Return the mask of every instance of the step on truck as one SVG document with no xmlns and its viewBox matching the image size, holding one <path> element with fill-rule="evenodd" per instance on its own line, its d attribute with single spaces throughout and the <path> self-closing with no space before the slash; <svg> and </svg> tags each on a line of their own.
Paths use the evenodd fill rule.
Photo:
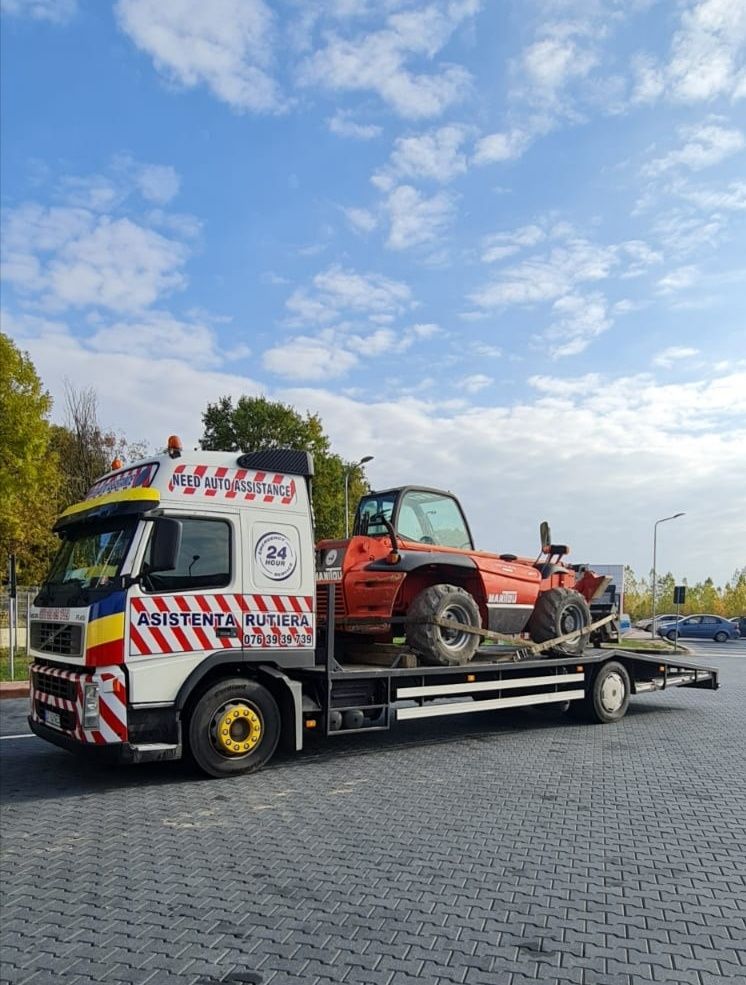
<svg viewBox="0 0 746 985">
<path fill-rule="evenodd" d="M 675 686 L 718 688 L 718 670 L 655 654 L 647 655 L 597 647 L 612 618 L 594 619 L 593 607 L 606 582 L 583 566 L 566 564 L 567 546 L 552 544 L 548 528 L 542 524 L 542 551 L 537 559 L 476 551 L 459 501 L 450 493 L 410 486 L 369 494 L 360 501 L 351 538 L 314 544 L 311 501 L 312 457 L 303 451 L 277 450 L 244 453 L 185 451 L 174 436 L 163 454 L 125 468 L 119 463 L 56 521 L 61 546 L 30 612 L 30 727 L 37 735 L 61 747 L 133 763 L 190 756 L 204 773 L 218 777 L 254 771 L 267 763 L 278 746 L 299 751 L 308 735 L 336 736 L 385 730 L 402 721 L 552 704 L 596 723 L 616 722 L 624 716 L 631 696 Z"/>
</svg>

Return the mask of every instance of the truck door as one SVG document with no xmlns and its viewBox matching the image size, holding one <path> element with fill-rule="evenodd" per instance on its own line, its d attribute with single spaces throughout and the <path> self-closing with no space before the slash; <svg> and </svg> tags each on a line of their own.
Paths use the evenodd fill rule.
<svg viewBox="0 0 746 985">
<path fill-rule="evenodd" d="M 130 681 L 130 700 L 135 704 L 172 701 L 187 676 L 209 653 L 241 646 L 241 634 L 243 581 L 240 520 L 238 511 L 221 510 L 213 512 L 200 510 L 199 514 L 173 510 L 168 513 L 182 522 L 181 548 L 175 569 L 146 575 L 129 593 L 129 628 L 126 659 Z M 143 547 L 141 570 L 147 571 L 149 541 Z"/>
<path fill-rule="evenodd" d="M 287 510 L 273 510 L 263 507 L 244 511 L 241 518 L 244 549 L 243 559 L 244 607 L 242 633 L 242 645 L 245 650 L 273 651 L 269 660 L 283 666 L 304 665 L 311 662 L 315 644 L 314 602 L 315 580 L 315 558 L 308 513 Z"/>
</svg>

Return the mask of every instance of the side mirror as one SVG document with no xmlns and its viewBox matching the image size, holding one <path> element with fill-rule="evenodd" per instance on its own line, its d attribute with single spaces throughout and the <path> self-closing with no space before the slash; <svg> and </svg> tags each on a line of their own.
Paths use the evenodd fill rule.
<svg viewBox="0 0 746 985">
<path fill-rule="evenodd" d="M 543 553 L 548 553 L 548 549 L 552 542 L 551 537 L 551 533 L 549 524 L 547 521 L 543 521 L 540 525 L 540 537 L 541 549 Z"/>
<path fill-rule="evenodd" d="M 171 518 L 159 517 L 154 522 L 154 528 L 151 539 L 147 573 L 151 574 L 156 572 L 173 570 L 176 565 L 181 546 L 182 532 L 182 525 L 180 521 Z"/>
</svg>

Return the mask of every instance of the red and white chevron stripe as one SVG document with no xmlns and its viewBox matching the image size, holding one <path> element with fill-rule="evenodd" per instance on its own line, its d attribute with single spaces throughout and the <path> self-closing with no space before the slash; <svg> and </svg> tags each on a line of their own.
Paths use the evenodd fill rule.
<svg viewBox="0 0 746 985">
<path fill-rule="evenodd" d="M 145 655 L 248 647 L 312 647 L 314 643 L 313 596 L 301 596 L 215 594 L 182 595 L 135 597 L 130 602 L 130 655 Z"/>
<path fill-rule="evenodd" d="M 100 668 L 93 672 L 80 672 L 68 671 L 41 664 L 34 664 L 31 668 L 30 712 L 35 721 L 44 722 L 39 712 L 39 704 L 57 710 L 74 713 L 74 727 L 63 731 L 81 742 L 101 745 L 128 741 L 126 699 L 126 683 L 124 669 L 115 666 Z M 94 683 L 99 685 L 99 727 L 95 729 L 83 729 L 83 716 L 84 688 L 85 683 Z M 65 698 L 47 692 L 44 688 L 44 675 L 64 679 L 72 682 L 74 686 L 74 699 Z"/>
<path fill-rule="evenodd" d="M 267 504 L 292 505 L 296 500 L 296 482 L 294 477 L 276 473 L 216 466 L 178 464 L 175 468 L 168 486 L 169 493 L 177 492 L 189 496 L 201 496 L 226 501 L 239 500 Z"/>
</svg>

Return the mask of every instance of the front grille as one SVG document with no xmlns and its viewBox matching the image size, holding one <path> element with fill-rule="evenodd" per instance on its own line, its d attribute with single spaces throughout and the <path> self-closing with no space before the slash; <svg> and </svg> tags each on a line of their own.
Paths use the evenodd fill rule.
<svg viewBox="0 0 746 985">
<path fill-rule="evenodd" d="M 39 652 L 68 656 L 80 656 L 82 652 L 83 629 L 81 625 L 50 622 L 32 621 L 30 634 L 31 648 Z"/>
<path fill-rule="evenodd" d="M 76 716 L 74 711 L 61 709 L 46 705 L 40 701 L 36 701 L 36 708 L 37 717 L 47 723 L 47 710 L 53 714 L 59 716 L 60 725 L 63 730 L 68 731 L 74 731 L 76 727 Z"/>
<path fill-rule="evenodd" d="M 35 690 L 47 695 L 74 701 L 76 696 L 76 685 L 75 680 L 42 671 L 33 671 L 33 685 Z"/>
<path fill-rule="evenodd" d="M 320 624 L 326 623 L 328 611 L 328 584 L 322 583 L 317 585 L 316 590 L 316 603 L 317 619 Z M 343 590 L 341 584 L 334 585 L 335 609 L 335 615 L 336 619 L 346 616 L 345 602 Z"/>
</svg>

